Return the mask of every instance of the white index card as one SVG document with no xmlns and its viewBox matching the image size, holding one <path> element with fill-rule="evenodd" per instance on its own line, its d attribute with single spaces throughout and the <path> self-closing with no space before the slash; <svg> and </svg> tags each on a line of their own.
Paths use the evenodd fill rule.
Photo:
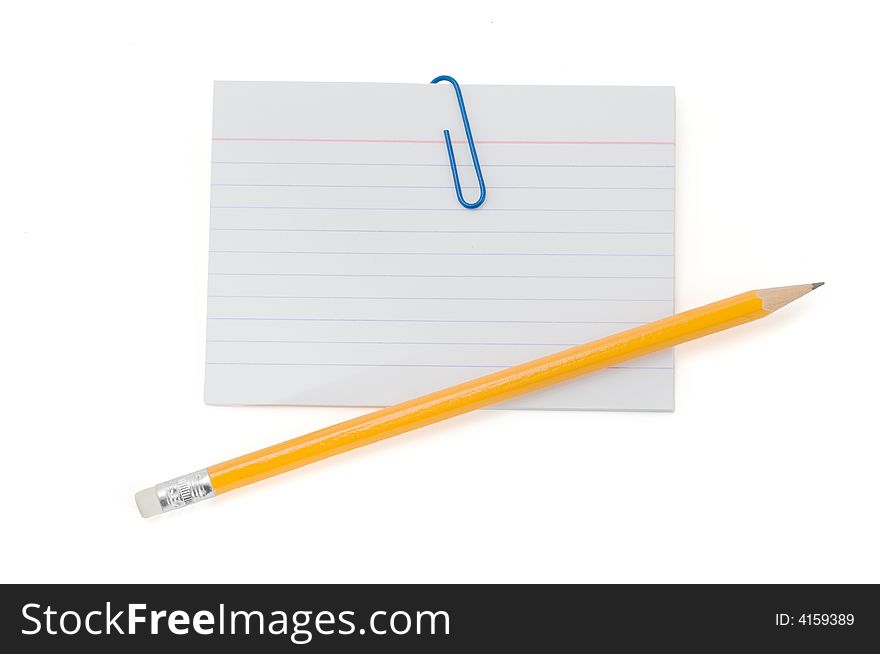
<svg viewBox="0 0 880 654">
<path fill-rule="evenodd" d="M 487 199 L 479 209 L 467 210 L 457 202 L 442 130 L 451 130 L 466 200 L 479 196 L 454 89 L 448 85 L 259 82 L 216 82 L 214 110 L 208 314 L 205 400 L 210 404 L 387 405 L 673 314 L 674 262 L 674 90 L 668 87 L 462 86 L 487 191 Z M 503 408 L 661 410 L 673 409 L 674 358 L 667 350 L 498 405 Z"/>
</svg>

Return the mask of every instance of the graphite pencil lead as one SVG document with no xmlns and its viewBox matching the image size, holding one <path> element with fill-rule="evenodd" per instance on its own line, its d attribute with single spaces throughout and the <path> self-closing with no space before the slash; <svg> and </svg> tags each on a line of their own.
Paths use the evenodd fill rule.
<svg viewBox="0 0 880 654">
<path fill-rule="evenodd" d="M 816 283 L 812 283 L 812 290 L 814 290 L 823 285 L 824 285 L 824 282 L 818 282 Z"/>
</svg>

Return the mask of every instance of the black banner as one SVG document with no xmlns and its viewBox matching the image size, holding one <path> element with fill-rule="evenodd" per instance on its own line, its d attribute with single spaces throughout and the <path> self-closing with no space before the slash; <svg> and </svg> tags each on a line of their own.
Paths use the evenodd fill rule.
<svg viewBox="0 0 880 654">
<path fill-rule="evenodd" d="M 0 644 L 4 651 L 60 651 L 119 652 L 121 647 L 136 645 L 165 653 L 202 651 L 293 652 L 361 651 L 365 648 L 393 652 L 449 651 L 479 646 L 520 651 L 571 651 L 595 647 L 619 652 L 648 648 L 706 652 L 734 648 L 744 651 L 863 651 L 880 643 L 880 598 L 877 586 L 813 585 L 629 585 L 564 586 L 528 585 L 13 585 L 2 587 Z"/>
</svg>

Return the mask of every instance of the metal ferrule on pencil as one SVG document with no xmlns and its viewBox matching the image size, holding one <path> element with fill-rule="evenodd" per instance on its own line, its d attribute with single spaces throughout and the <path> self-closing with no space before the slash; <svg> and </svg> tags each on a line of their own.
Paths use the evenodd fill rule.
<svg viewBox="0 0 880 654">
<path fill-rule="evenodd" d="M 156 485 L 155 490 L 159 505 L 163 513 L 199 502 L 214 496 L 215 494 L 207 469 L 203 469 Z"/>
</svg>

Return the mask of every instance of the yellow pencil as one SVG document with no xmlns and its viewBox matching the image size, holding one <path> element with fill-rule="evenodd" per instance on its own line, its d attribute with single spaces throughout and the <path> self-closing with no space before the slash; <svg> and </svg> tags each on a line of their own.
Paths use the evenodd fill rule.
<svg viewBox="0 0 880 654">
<path fill-rule="evenodd" d="M 137 493 L 135 499 L 142 516 L 149 517 L 194 503 L 331 456 L 530 392 L 716 332 L 764 317 L 821 285 L 815 283 L 750 291 L 503 370 L 493 373 L 337 424 L 165 482 Z"/>
</svg>

